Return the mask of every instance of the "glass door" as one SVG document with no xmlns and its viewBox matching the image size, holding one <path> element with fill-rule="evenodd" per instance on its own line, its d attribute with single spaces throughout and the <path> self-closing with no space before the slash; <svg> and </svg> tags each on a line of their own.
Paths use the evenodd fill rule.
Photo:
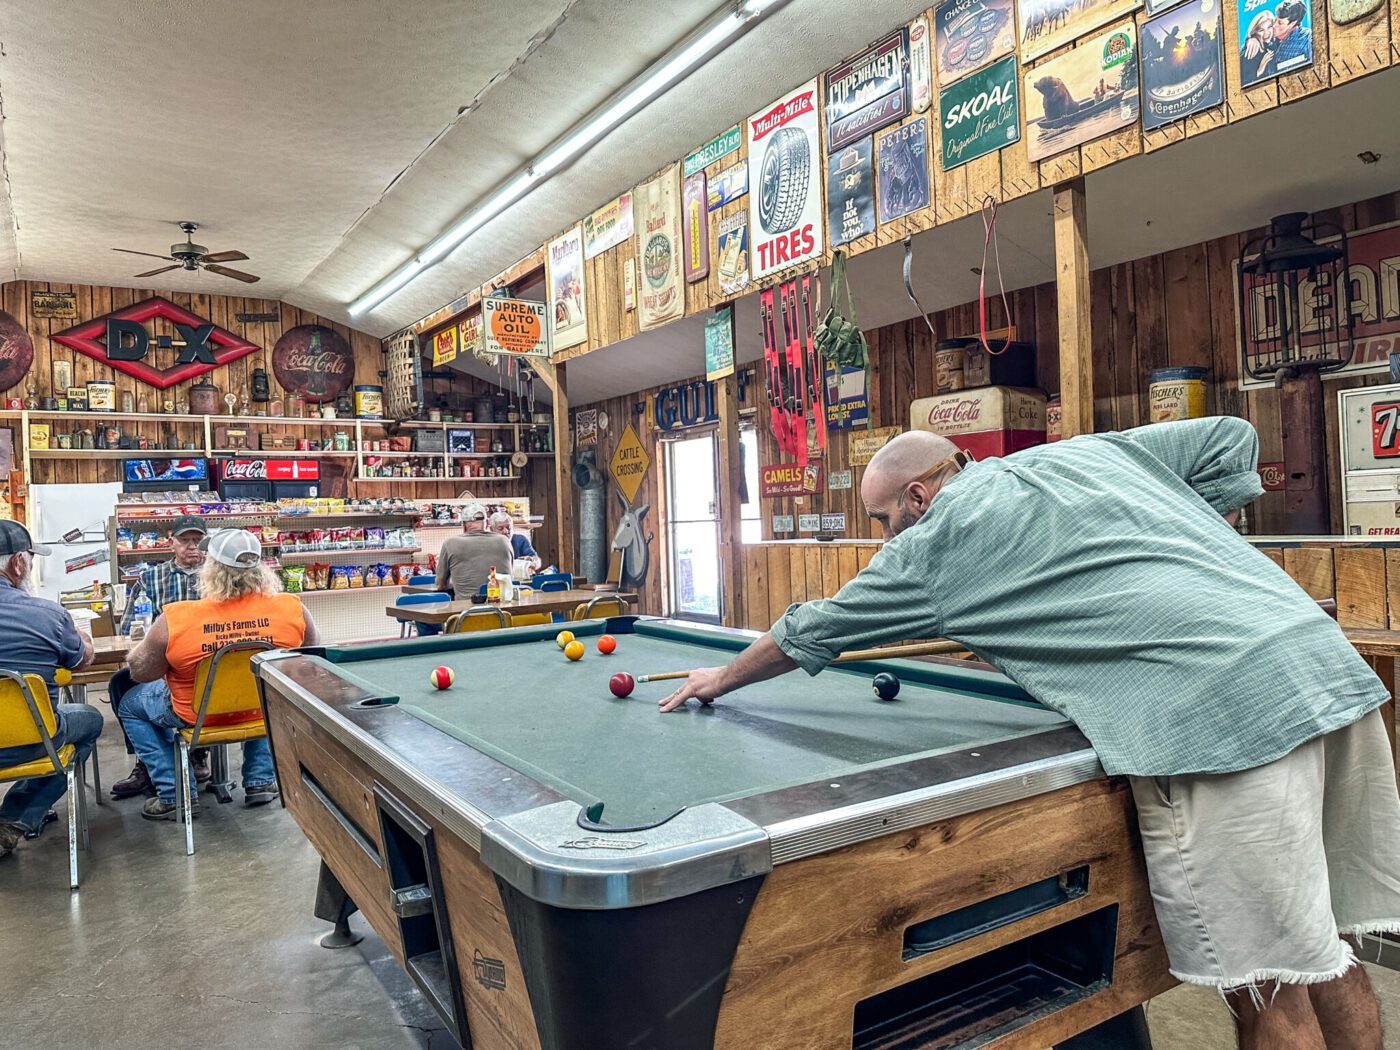
<svg viewBox="0 0 1400 1050">
<path fill-rule="evenodd" d="M 671 616 L 716 623 L 720 622 L 720 529 L 718 517 L 717 440 L 713 430 L 695 435 L 666 442 L 667 528 Z"/>
</svg>

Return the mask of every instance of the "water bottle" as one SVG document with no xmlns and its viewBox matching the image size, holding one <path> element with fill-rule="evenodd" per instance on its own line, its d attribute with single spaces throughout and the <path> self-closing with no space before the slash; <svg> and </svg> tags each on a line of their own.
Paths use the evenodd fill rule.
<svg viewBox="0 0 1400 1050">
<path fill-rule="evenodd" d="M 130 637 L 134 640 L 144 638 L 152 623 L 152 604 L 149 598 L 143 593 L 135 601 L 133 616 L 130 628 Z"/>
</svg>

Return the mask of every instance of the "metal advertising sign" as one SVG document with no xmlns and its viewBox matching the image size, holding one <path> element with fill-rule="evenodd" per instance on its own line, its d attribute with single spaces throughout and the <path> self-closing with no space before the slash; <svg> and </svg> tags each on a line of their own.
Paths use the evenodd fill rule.
<svg viewBox="0 0 1400 1050">
<path fill-rule="evenodd" d="M 869 409 L 866 385 L 866 373 L 864 368 L 839 366 L 828 360 L 825 365 L 826 403 L 826 424 L 828 429 L 849 429 L 868 426 Z"/>
<path fill-rule="evenodd" d="M 797 516 L 798 527 L 798 531 L 804 533 L 814 533 L 821 530 L 821 526 L 822 518 L 820 514 L 802 514 Z"/>
<path fill-rule="evenodd" d="M 1224 87 L 1221 8 L 1217 0 L 1190 0 L 1192 1 L 1146 23 L 1141 32 L 1142 120 L 1144 129 L 1152 129 L 1221 104 Z"/>
<path fill-rule="evenodd" d="M 1092 30 L 1140 8 L 1144 0 L 1084 0 L 1069 5 L 1063 0 L 1020 0 L 1017 4 L 1021 62 L 1027 62 L 1082 37 Z"/>
<path fill-rule="evenodd" d="M 650 465 L 650 459 L 635 430 L 629 422 L 620 436 L 609 463 L 609 470 L 629 505 L 633 504 Z"/>
<path fill-rule="evenodd" d="M 679 165 L 671 165 L 665 172 L 634 190 L 639 211 L 636 254 L 641 266 L 640 311 L 639 329 L 646 330 L 681 316 L 684 306 L 681 239 L 682 233 L 682 210 L 679 181 Z"/>
<path fill-rule="evenodd" d="M 911 123 L 887 130 L 876 137 L 876 155 L 879 219 L 882 224 L 928 206 L 930 201 L 930 175 L 928 159 L 926 118 L 921 117 Z"/>
<path fill-rule="evenodd" d="M 734 359 L 733 306 L 727 305 L 716 309 L 715 313 L 706 321 L 705 330 L 706 379 L 710 381 L 721 379 L 733 374 L 735 367 Z"/>
<path fill-rule="evenodd" d="M 760 494 L 762 498 L 769 498 L 821 493 L 822 489 L 822 474 L 820 463 L 810 463 L 805 466 L 794 463 L 777 463 L 760 466 Z"/>
<path fill-rule="evenodd" d="M 686 178 L 683 183 L 682 192 L 683 204 L 684 272 L 687 283 L 695 283 L 708 275 L 710 266 L 710 252 L 708 210 L 706 203 L 706 175 L 701 171 Z"/>
<path fill-rule="evenodd" d="M 22 324 L 8 312 L 0 311 L 0 389 L 9 389 L 19 384 L 31 368 L 34 356 L 32 339 Z"/>
<path fill-rule="evenodd" d="M 872 140 L 867 136 L 828 156 L 827 188 L 828 228 L 832 246 L 842 245 L 875 231 L 875 215 L 872 161 Z"/>
<path fill-rule="evenodd" d="M 1353 311 L 1353 354 L 1350 362 L 1338 371 L 1324 374 L 1324 380 L 1388 371 L 1390 353 L 1400 352 L 1400 222 L 1372 227 L 1348 236 L 1348 275 L 1352 283 Z M 1277 336 L 1277 320 L 1281 310 L 1266 289 L 1252 286 L 1242 295 L 1237 265 L 1235 279 L 1237 309 L 1243 310 L 1253 346 L 1264 339 Z M 1299 283 L 1299 293 L 1307 303 L 1317 300 L 1320 311 L 1325 313 L 1320 300 L 1331 293 L 1304 279 Z M 1270 380 L 1255 380 L 1241 374 L 1240 389 L 1261 389 L 1273 386 Z M 1316 340 L 1303 339 L 1305 347 Z M 1309 332 L 1317 331 L 1315 320 Z"/>
<path fill-rule="evenodd" d="M 744 291 L 749 285 L 748 217 L 747 211 L 741 211 L 720 221 L 717 238 L 718 279 L 721 292 L 726 295 L 736 295 Z"/>
<path fill-rule="evenodd" d="M 939 86 L 945 89 L 957 80 L 1015 51 L 1016 33 L 1012 0 L 943 0 L 935 10 L 935 42 Z"/>
<path fill-rule="evenodd" d="M 748 193 L 748 168 L 746 163 L 741 161 L 718 173 L 708 182 L 707 209 L 712 211 Z"/>
<path fill-rule="evenodd" d="M 1137 122 L 1139 107 L 1139 83 L 1135 26 L 1130 20 L 1024 73 L 1025 120 L 1028 138 L 1027 150 L 1030 161 L 1038 161 Z"/>
<path fill-rule="evenodd" d="M 586 309 L 584 287 L 584 258 L 581 226 L 575 226 L 547 244 L 547 286 L 550 290 L 552 346 L 555 351 L 587 341 Z"/>
<path fill-rule="evenodd" d="M 909 66 L 909 40 L 907 26 L 901 28 L 847 61 L 828 71 L 825 77 L 826 140 L 828 152 L 833 152 L 856 140 L 902 119 L 910 113 Z"/>
<path fill-rule="evenodd" d="M 469 353 L 480 359 L 490 359 L 485 352 L 482 336 L 482 314 L 478 312 L 462 320 L 458 325 L 458 340 L 459 352 L 464 354 Z"/>
<path fill-rule="evenodd" d="M 750 182 L 751 273 L 756 279 L 821 255 L 824 247 L 820 154 L 820 121 L 817 80 L 813 80 L 746 120 Z"/>
<path fill-rule="evenodd" d="M 1285 487 L 1285 464 L 1282 462 L 1258 463 L 1257 470 L 1260 476 L 1262 486 L 1265 491 L 1282 491 Z"/>
<path fill-rule="evenodd" d="M 1311 5 L 1303 0 L 1285 0 L 1275 3 L 1270 0 L 1238 0 L 1238 35 L 1236 43 L 1241 86 L 1246 87 L 1284 73 L 1312 66 L 1314 59 Z"/>
<path fill-rule="evenodd" d="M 849 435 L 848 446 L 848 460 L 852 467 L 867 465 L 879 449 L 900 432 L 898 427 L 887 427 L 866 431 L 854 431 Z"/>
<path fill-rule="evenodd" d="M 1013 54 L 984 70 L 966 77 L 940 92 L 940 113 L 942 124 L 942 167 L 946 171 L 1018 141 L 1020 136 L 1020 122 L 1016 62 Z"/>
<path fill-rule="evenodd" d="M 623 194 L 583 219 L 584 257 L 590 259 L 630 238 L 633 234 L 633 216 L 632 193 Z"/>
<path fill-rule="evenodd" d="M 575 419 L 575 443 L 577 447 L 596 445 L 598 440 L 598 409 L 581 409 L 576 412 Z"/>
<path fill-rule="evenodd" d="M 933 88 L 932 69 L 931 34 L 927 16 L 922 13 L 908 24 L 910 56 L 910 82 L 913 113 L 925 113 L 931 105 Z"/>
<path fill-rule="evenodd" d="M 736 125 L 684 157 L 682 164 L 682 177 L 687 177 L 738 150 L 741 142 L 740 128 Z"/>
<path fill-rule="evenodd" d="M 77 293 L 69 292 L 37 291 L 31 293 L 31 316 L 46 319 L 65 319 L 76 320 L 78 316 Z M 277 315 L 274 320 L 281 316 Z"/>
<path fill-rule="evenodd" d="M 849 490 L 853 487 L 853 470 L 830 470 L 827 477 L 828 489 L 832 491 Z"/>
<path fill-rule="evenodd" d="M 549 358 L 550 346 L 547 322 L 548 310 L 546 304 L 535 301 L 487 297 L 482 299 L 483 331 L 486 349 L 489 353 Z"/>
<path fill-rule="evenodd" d="M 459 350 L 457 326 L 450 326 L 435 333 L 433 338 L 432 359 L 433 367 L 440 367 L 456 359 Z"/>
<path fill-rule="evenodd" d="M 846 529 L 846 516 L 844 512 L 834 512 L 820 514 L 820 531 L 824 533 L 844 533 Z"/>
</svg>

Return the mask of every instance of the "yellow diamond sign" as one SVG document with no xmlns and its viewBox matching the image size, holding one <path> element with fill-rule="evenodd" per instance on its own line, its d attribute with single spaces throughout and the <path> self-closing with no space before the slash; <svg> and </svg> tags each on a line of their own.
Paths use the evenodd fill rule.
<svg viewBox="0 0 1400 1050">
<path fill-rule="evenodd" d="M 649 457 L 630 422 L 625 427 L 609 462 L 609 468 L 628 504 L 633 504 L 650 464 Z"/>
</svg>

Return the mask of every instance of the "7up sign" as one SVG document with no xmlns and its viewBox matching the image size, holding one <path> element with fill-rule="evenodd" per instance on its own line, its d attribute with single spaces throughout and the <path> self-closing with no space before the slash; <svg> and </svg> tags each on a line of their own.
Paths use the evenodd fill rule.
<svg viewBox="0 0 1400 1050">
<path fill-rule="evenodd" d="M 1020 120 L 1016 62 L 1014 55 L 954 83 L 940 92 L 940 111 L 942 127 L 942 167 L 946 171 L 1018 141 L 1020 136 Z"/>
</svg>

